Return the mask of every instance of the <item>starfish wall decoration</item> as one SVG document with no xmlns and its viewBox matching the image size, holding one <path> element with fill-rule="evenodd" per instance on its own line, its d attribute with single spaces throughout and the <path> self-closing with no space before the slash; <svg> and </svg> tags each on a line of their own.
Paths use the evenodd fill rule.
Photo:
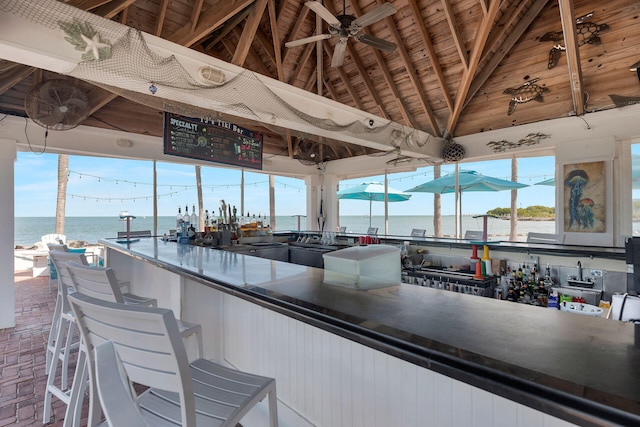
<svg viewBox="0 0 640 427">
<path fill-rule="evenodd" d="M 82 61 L 97 61 L 107 59 L 111 57 L 111 46 L 108 41 L 101 39 L 99 35 L 88 22 L 83 23 L 74 18 L 71 23 L 65 22 L 57 23 L 67 36 L 65 40 L 69 42 L 75 49 L 83 52 L 82 57 Z"/>
</svg>

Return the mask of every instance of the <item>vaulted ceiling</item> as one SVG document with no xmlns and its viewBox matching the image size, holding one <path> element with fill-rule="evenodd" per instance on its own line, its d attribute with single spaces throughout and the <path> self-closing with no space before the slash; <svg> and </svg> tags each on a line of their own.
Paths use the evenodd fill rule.
<svg viewBox="0 0 640 427">
<path fill-rule="evenodd" d="M 639 76 L 629 70 L 640 58 L 640 32 L 635 31 L 640 13 L 640 2 L 625 0 L 392 0 L 388 1 L 398 11 L 365 27 L 361 33 L 396 44 L 395 51 L 380 50 L 351 36 L 342 46 L 339 36 L 288 48 L 285 43 L 330 31 L 327 22 L 301 0 L 69 0 L 65 3 L 107 18 L 358 109 L 437 136 L 451 138 L 574 115 L 578 116 L 640 101 Z M 83 83 L 89 92 L 91 113 L 83 125 L 119 129 L 147 135 L 162 135 L 162 111 L 124 99 L 102 88 Z M 11 58 L 0 61 L 0 112 L 25 116 L 24 97 L 35 84 L 53 77 L 50 72 L 11 62 Z M 293 157 L 301 140 L 241 119 L 238 124 L 265 132 L 265 152 Z M 323 0 L 322 6 L 333 15 L 351 15 L 359 17 L 386 3 L 381 0 Z M 332 159 L 372 153 L 370 148 L 328 141 Z M 335 50 L 345 47 L 344 62 L 335 68 L 331 63 Z"/>
</svg>

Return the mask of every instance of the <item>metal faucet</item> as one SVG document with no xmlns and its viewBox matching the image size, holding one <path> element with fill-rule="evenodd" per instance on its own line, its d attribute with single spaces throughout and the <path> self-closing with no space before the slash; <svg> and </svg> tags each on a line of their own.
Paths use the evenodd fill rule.
<svg viewBox="0 0 640 427">
<path fill-rule="evenodd" d="M 582 268 L 581 261 L 578 261 L 577 264 L 578 271 L 578 275 L 577 280 L 582 281 L 583 281 L 583 273 Z"/>
</svg>

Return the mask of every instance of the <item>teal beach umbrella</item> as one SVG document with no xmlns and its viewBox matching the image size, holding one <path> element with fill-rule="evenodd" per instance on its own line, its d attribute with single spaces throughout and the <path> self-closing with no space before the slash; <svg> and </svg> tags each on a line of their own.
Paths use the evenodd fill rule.
<svg viewBox="0 0 640 427">
<path fill-rule="evenodd" d="M 368 200 L 370 204 L 369 215 L 369 225 L 371 228 L 372 204 L 373 201 L 385 201 L 385 187 L 383 183 L 375 182 L 366 182 L 355 187 L 341 190 L 337 192 L 338 199 Z M 410 199 L 411 195 L 396 189 L 388 187 L 387 198 L 387 202 L 402 202 Z"/>
</svg>

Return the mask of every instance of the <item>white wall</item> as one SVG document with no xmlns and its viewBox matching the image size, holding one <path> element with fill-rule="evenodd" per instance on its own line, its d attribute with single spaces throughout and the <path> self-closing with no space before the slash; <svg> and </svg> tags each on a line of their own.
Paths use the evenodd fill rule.
<svg viewBox="0 0 640 427">
<path fill-rule="evenodd" d="M 4 225 L 0 229 L 0 328 L 15 327 L 15 302 L 14 279 L 14 226 L 13 221 L 3 221 Z M 0 138 L 0 218 L 6 219 L 14 217 L 14 165 L 16 157 L 16 148 L 14 140 Z"/>
</svg>

